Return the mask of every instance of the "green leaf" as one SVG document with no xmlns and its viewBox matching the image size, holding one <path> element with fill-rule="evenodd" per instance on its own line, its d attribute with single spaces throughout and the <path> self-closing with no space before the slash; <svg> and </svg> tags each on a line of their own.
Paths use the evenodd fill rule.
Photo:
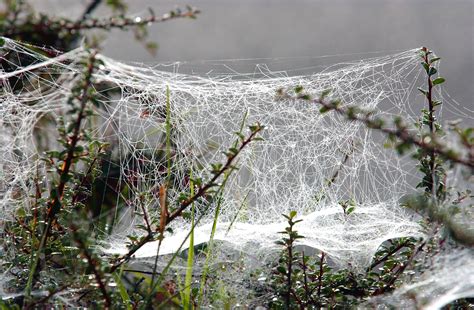
<svg viewBox="0 0 474 310">
<path fill-rule="evenodd" d="M 428 73 L 430 68 L 429 66 L 430 65 L 424 62 L 422 62 L 422 65 L 427 73 Z"/>
<path fill-rule="evenodd" d="M 82 146 L 75 146 L 73 150 L 75 151 L 73 152 L 82 152 L 84 151 L 84 147 Z"/>
<path fill-rule="evenodd" d="M 5 43 L 5 39 L 0 37 L 0 47 L 3 47 Z"/>
<path fill-rule="evenodd" d="M 430 64 L 434 64 L 433 63 L 440 60 L 442 58 L 438 57 L 434 57 L 436 58 L 432 58 L 429 62 Z"/>
<path fill-rule="evenodd" d="M 234 155 L 237 155 L 239 151 L 237 148 L 233 147 L 231 147 L 230 149 L 229 147 L 229 152 Z"/>
<path fill-rule="evenodd" d="M 278 265 L 277 270 L 279 273 L 286 274 L 286 271 L 285 267 L 281 266 L 279 266 Z"/>
<path fill-rule="evenodd" d="M 295 94 L 296 92 L 297 94 L 302 92 L 303 90 L 303 86 L 299 85 L 297 86 L 296 86 L 294 90 L 295 90 Z"/>
<path fill-rule="evenodd" d="M 428 75 L 431 76 L 437 73 L 437 69 L 433 67 L 430 67 L 429 72 L 428 70 Z"/>
<path fill-rule="evenodd" d="M 327 89 L 325 90 L 321 93 L 320 98 L 323 99 L 329 95 L 331 93 L 332 89 Z"/>
<path fill-rule="evenodd" d="M 432 81 L 433 86 L 434 85 L 436 85 L 441 84 L 445 82 L 445 79 L 441 77 L 439 77 L 435 79 Z"/>
<path fill-rule="evenodd" d="M 323 107 L 322 108 L 321 107 L 319 111 L 322 115 L 323 114 L 327 112 L 331 110 L 327 107 Z"/>
<path fill-rule="evenodd" d="M 419 87 L 417 89 L 426 96 L 428 93 L 427 91 Z"/>
<path fill-rule="evenodd" d="M 258 124 L 254 125 L 249 126 L 249 128 L 251 132 L 255 132 L 261 129 L 260 125 Z"/>
</svg>

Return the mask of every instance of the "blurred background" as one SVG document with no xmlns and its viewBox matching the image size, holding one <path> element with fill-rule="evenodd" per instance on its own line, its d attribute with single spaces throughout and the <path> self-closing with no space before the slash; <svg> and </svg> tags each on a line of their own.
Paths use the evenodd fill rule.
<svg viewBox="0 0 474 310">
<path fill-rule="evenodd" d="M 205 73 L 215 69 L 216 63 L 239 72 L 249 72 L 256 64 L 265 65 L 272 71 L 283 70 L 290 75 L 316 72 L 334 63 L 390 54 L 427 45 L 441 58 L 440 73 L 448 79 L 444 86 L 448 94 L 462 106 L 465 113 L 474 116 L 474 0 L 256 0 L 189 0 L 185 1 L 159 0 L 128 0 L 128 15 L 147 16 L 149 6 L 158 16 L 178 7 L 194 6 L 202 11 L 196 20 L 187 19 L 155 24 L 149 27 L 149 39 L 158 43 L 158 51 L 154 56 L 135 41 L 133 33 L 116 30 L 103 36 L 103 53 L 110 57 L 129 62 L 138 62 L 150 64 L 180 62 L 180 72 Z M 40 0 L 31 2 L 40 11 L 71 18 L 79 18 L 90 1 L 80 0 Z M 95 17 L 104 17 L 113 14 L 103 5 L 93 12 Z M 466 127 L 474 125 L 473 116 L 464 119 Z M 447 112 L 444 117 L 451 117 Z"/>
</svg>

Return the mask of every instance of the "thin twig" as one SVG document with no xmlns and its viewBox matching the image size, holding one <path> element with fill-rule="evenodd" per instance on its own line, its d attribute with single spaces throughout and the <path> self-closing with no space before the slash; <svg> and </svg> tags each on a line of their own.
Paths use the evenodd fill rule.
<svg viewBox="0 0 474 310">
<path fill-rule="evenodd" d="M 304 100 L 321 106 L 328 111 L 333 111 L 340 115 L 344 116 L 347 120 L 360 122 L 364 124 L 369 128 L 380 131 L 387 135 L 396 137 L 408 145 L 414 145 L 429 152 L 433 152 L 441 156 L 454 163 L 461 164 L 474 169 L 474 160 L 470 158 L 464 158 L 458 155 L 458 153 L 436 140 L 436 136 L 431 136 L 430 142 L 425 142 L 429 139 L 424 139 L 411 134 L 407 127 L 400 124 L 395 128 L 389 128 L 384 126 L 384 121 L 380 119 L 372 117 L 372 113 L 363 113 L 362 111 L 358 111 L 356 106 L 345 107 L 341 107 L 340 104 L 335 104 L 323 98 L 318 98 L 312 99 L 307 95 L 300 95 L 294 96 L 279 93 L 283 98 L 297 100 Z"/>
<path fill-rule="evenodd" d="M 92 0 L 86 8 L 80 20 L 81 21 L 85 21 L 97 7 L 101 4 L 102 0 Z"/>
<path fill-rule="evenodd" d="M 323 265 L 324 267 L 325 252 L 321 252 L 319 271 L 318 278 L 317 294 L 318 298 L 318 301 L 321 305 L 321 297 L 322 283 L 322 279 L 324 272 L 324 270 Z"/>
<path fill-rule="evenodd" d="M 426 241 L 425 241 L 418 244 L 413 252 L 409 258 L 406 262 L 401 264 L 392 277 L 384 286 L 378 289 L 372 294 L 373 296 L 383 294 L 389 290 L 400 276 L 401 276 L 408 266 L 410 266 L 419 252 L 421 252 L 426 243 Z M 393 267 L 395 268 L 397 265 Z"/>
<path fill-rule="evenodd" d="M 33 26 L 37 29 L 45 29 L 49 30 L 54 29 L 71 33 L 83 30 L 98 29 L 111 30 L 109 29 L 117 28 L 121 29 L 130 27 L 145 26 L 149 24 L 164 22 L 175 19 L 184 18 L 195 18 L 201 11 L 194 9 L 188 11 L 175 13 L 175 11 L 165 14 L 160 17 L 153 15 L 146 17 L 137 17 L 133 18 L 129 17 L 113 17 L 106 19 L 99 20 L 99 19 L 88 18 L 74 22 L 63 19 L 57 20 L 50 20 L 52 19 L 26 21 L 25 24 Z M 12 27 L 3 35 L 7 37 L 18 35 L 23 27 Z"/>
<path fill-rule="evenodd" d="M 93 50 L 90 54 L 86 73 L 84 79 L 84 85 L 82 89 L 82 95 L 80 99 L 80 107 L 73 132 L 68 142 L 68 151 L 66 157 L 63 162 L 59 175 L 60 180 L 58 185 L 54 190 L 56 195 L 49 200 L 47 204 L 48 210 L 47 209 L 46 221 L 44 225 L 40 243 L 36 254 L 32 259 L 30 270 L 25 290 L 25 295 L 27 298 L 30 296 L 34 277 L 36 273 L 41 252 L 46 245 L 50 230 L 56 218 L 57 213 L 61 210 L 61 203 L 68 178 L 69 172 L 73 163 L 75 149 L 77 144 L 80 139 L 81 124 L 85 116 L 84 110 L 85 112 L 86 105 L 90 98 L 88 94 L 91 86 L 91 80 L 93 71 L 95 67 L 96 52 Z"/>
<path fill-rule="evenodd" d="M 391 256 L 396 253 L 400 250 L 408 245 L 409 241 L 410 240 L 405 240 L 405 241 L 399 244 L 398 246 L 394 248 L 381 258 L 378 260 L 373 262 L 369 267 L 367 271 L 369 271 L 373 269 L 385 261 Z"/>
</svg>

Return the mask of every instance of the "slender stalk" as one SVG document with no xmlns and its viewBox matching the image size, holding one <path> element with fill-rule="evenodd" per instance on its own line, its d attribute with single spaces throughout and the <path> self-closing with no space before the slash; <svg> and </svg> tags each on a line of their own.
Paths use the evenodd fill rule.
<svg viewBox="0 0 474 310">
<path fill-rule="evenodd" d="M 195 209 L 195 205 L 196 204 L 192 203 L 191 216 L 191 232 L 189 240 L 188 256 L 185 280 L 183 307 L 186 310 L 190 309 L 191 293 L 191 289 L 193 272 L 194 256 L 194 243 Z M 194 195 L 194 183 L 192 180 L 192 172 L 191 170 L 190 179 L 190 188 L 191 196 Z"/>
<path fill-rule="evenodd" d="M 49 30 L 54 29 L 58 31 L 65 31 L 70 33 L 74 33 L 81 30 L 100 29 L 109 30 L 115 28 L 121 29 L 130 27 L 145 26 L 151 23 L 158 23 L 181 18 L 194 18 L 201 12 L 198 10 L 192 9 L 187 11 L 181 12 L 172 11 L 172 12 L 159 16 L 152 15 L 148 17 L 131 18 L 127 17 L 114 17 L 100 20 L 91 18 L 81 19 L 75 22 L 62 19 L 58 20 L 47 19 L 43 20 L 29 20 L 24 23 L 38 29 L 47 29 Z M 21 34 L 20 32 L 25 27 L 10 27 L 4 35 L 7 37 L 13 37 Z"/>
<path fill-rule="evenodd" d="M 406 269 L 407 267 L 411 265 L 415 258 L 423 249 L 426 243 L 427 242 L 420 242 L 416 247 L 413 252 L 405 263 L 401 264 L 397 270 L 395 272 L 390 280 L 382 287 L 376 290 L 373 294 L 374 296 L 377 295 L 383 294 L 389 290 L 390 290 L 393 285 L 396 281 L 403 273 Z"/>
<path fill-rule="evenodd" d="M 432 94 L 433 83 L 432 82 L 431 75 L 427 74 L 428 93 L 426 97 L 428 102 L 429 108 L 429 131 L 432 137 L 435 135 L 435 125 L 434 108 Z M 430 155 L 430 160 L 429 164 L 430 172 L 430 185 L 431 189 L 432 197 L 436 197 L 435 174 L 436 154 L 434 150 L 431 150 Z M 424 59 L 429 68 L 431 68 L 429 62 L 428 56 L 429 56 L 427 49 L 424 46 L 422 50 L 425 52 Z"/>
<path fill-rule="evenodd" d="M 426 140 L 416 136 L 409 131 L 408 128 L 400 124 L 395 128 L 386 127 L 382 119 L 373 118 L 371 113 L 359 111 L 356 106 L 342 107 L 338 104 L 329 101 L 324 98 L 316 98 L 312 99 L 307 95 L 292 96 L 279 93 L 284 98 L 296 100 L 304 100 L 321 106 L 327 111 L 333 111 L 351 121 L 355 121 L 363 123 L 369 128 L 377 130 L 389 136 L 395 137 L 407 145 L 414 145 L 428 152 L 434 152 L 434 154 L 441 156 L 454 163 L 461 164 L 474 169 L 474 160 L 471 158 L 463 158 L 456 152 L 438 141 L 435 136 L 431 136 L 431 141 L 427 142 Z"/>
<path fill-rule="evenodd" d="M 401 243 L 386 254 L 381 258 L 378 260 L 373 262 L 369 267 L 367 271 L 367 272 L 373 269 L 379 265 L 384 262 L 391 256 L 396 253 L 400 250 L 405 247 L 409 244 L 409 240 L 405 240 L 405 241 Z"/>
<path fill-rule="evenodd" d="M 321 252 L 320 262 L 318 278 L 318 284 L 317 291 L 318 301 L 320 305 L 321 303 L 322 283 L 322 280 L 324 272 L 324 266 L 325 252 Z"/>
<path fill-rule="evenodd" d="M 93 11 L 97 9 L 97 7 L 101 4 L 102 0 L 92 0 L 88 5 L 85 10 L 80 19 L 81 22 L 85 21 Z"/>
<path fill-rule="evenodd" d="M 213 249 L 213 243 L 217 225 L 219 215 L 223 197 L 222 196 L 223 191 L 225 187 L 231 172 L 231 170 L 227 170 L 224 174 L 224 178 L 222 183 L 216 195 L 218 199 L 212 226 L 211 233 L 208 244 L 206 252 L 206 258 L 201 277 L 200 286 L 198 297 L 198 304 L 202 304 L 202 300 L 204 295 L 204 290 L 207 280 L 207 274 L 209 270 L 210 261 L 211 257 L 211 253 Z M 242 133 L 247 119 L 248 113 L 247 109 L 241 122 L 240 127 L 238 134 L 240 136 Z M 238 139 L 233 143 L 233 148 L 237 148 L 239 141 Z M 227 233 L 232 225 L 233 221 L 228 228 Z"/>
<path fill-rule="evenodd" d="M 311 294 L 311 290 L 309 289 L 307 271 L 308 268 L 307 268 L 306 264 L 304 250 L 302 253 L 302 262 L 301 267 L 302 265 L 303 278 L 303 282 L 305 293 L 306 303 L 308 303 L 312 302 Z"/>
<path fill-rule="evenodd" d="M 90 53 L 86 74 L 85 73 L 84 82 L 80 99 L 80 106 L 72 134 L 69 139 L 68 150 L 59 174 L 59 183 L 52 193 L 51 197 L 48 203 L 48 209 L 41 239 L 37 252 L 30 265 L 30 271 L 25 289 L 25 296 L 28 300 L 30 296 L 34 278 L 42 251 L 45 246 L 52 226 L 61 208 L 61 203 L 63 196 L 65 187 L 68 180 L 68 176 L 75 157 L 75 151 L 78 141 L 79 143 L 82 122 L 85 116 L 86 105 L 90 99 L 89 92 L 91 85 L 91 81 L 95 63 L 96 52 L 94 51 Z"/>
<path fill-rule="evenodd" d="M 287 265 L 287 292 L 285 298 L 285 307 L 286 309 L 290 309 L 291 302 L 292 282 L 292 277 L 293 257 L 293 240 L 290 234 L 290 241 L 291 243 L 287 248 L 288 255 L 287 260 L 288 258 Z"/>
<path fill-rule="evenodd" d="M 198 297 L 198 304 L 202 304 L 202 300 L 204 295 L 204 289 L 207 282 L 207 275 L 209 271 L 209 267 L 213 248 L 214 238 L 216 230 L 218 218 L 219 218 L 220 211 L 222 199 L 222 192 L 227 182 L 230 173 L 226 172 L 222 184 L 218 192 L 218 201 L 215 212 L 210 236 L 206 251 L 206 258 L 203 269 L 200 282 L 200 287 Z"/>
</svg>

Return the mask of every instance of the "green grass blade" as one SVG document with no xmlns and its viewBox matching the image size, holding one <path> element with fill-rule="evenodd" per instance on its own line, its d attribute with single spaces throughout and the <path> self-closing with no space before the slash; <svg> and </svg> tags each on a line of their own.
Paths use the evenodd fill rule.
<svg viewBox="0 0 474 310">
<path fill-rule="evenodd" d="M 122 272 L 123 268 L 123 265 L 120 270 L 120 273 L 113 273 L 113 276 L 119 290 L 119 293 L 122 299 L 127 310 L 131 310 L 133 309 L 131 300 L 129 295 L 121 279 Z"/>
<path fill-rule="evenodd" d="M 184 300 L 183 306 L 185 310 L 187 310 L 190 308 L 191 294 L 192 277 L 193 273 L 194 255 L 194 219 L 195 205 L 196 204 L 192 203 L 191 216 L 191 225 L 192 223 L 191 229 L 188 253 L 187 266 L 185 279 Z M 192 180 L 192 170 L 190 173 L 190 193 L 191 197 L 194 196 L 194 184 Z"/>
</svg>

